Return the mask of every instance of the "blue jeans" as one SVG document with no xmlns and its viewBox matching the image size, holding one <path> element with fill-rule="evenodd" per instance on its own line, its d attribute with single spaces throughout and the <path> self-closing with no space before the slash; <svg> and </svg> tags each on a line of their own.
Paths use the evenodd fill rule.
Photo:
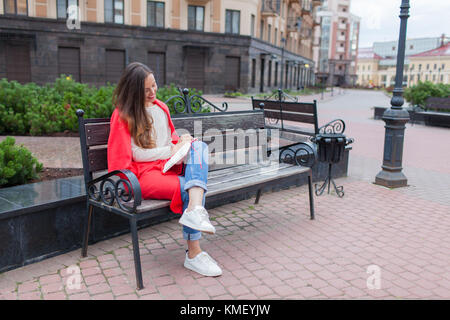
<svg viewBox="0 0 450 320">
<path fill-rule="evenodd" d="M 194 141 L 186 158 L 186 162 L 184 166 L 184 176 L 179 176 L 181 191 L 181 196 L 183 204 L 183 213 L 188 206 L 189 202 L 189 195 L 188 190 L 192 187 L 200 187 L 204 189 L 203 201 L 202 205 L 205 206 L 205 195 L 207 191 L 208 163 L 208 146 L 206 143 L 199 141 Z M 203 234 L 199 231 L 183 225 L 183 238 L 186 240 L 199 240 Z"/>
</svg>

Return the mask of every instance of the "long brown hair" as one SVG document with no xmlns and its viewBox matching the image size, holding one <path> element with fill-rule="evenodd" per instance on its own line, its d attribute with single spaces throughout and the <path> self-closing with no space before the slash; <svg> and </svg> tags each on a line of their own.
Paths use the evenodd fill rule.
<svg viewBox="0 0 450 320">
<path fill-rule="evenodd" d="M 152 148 L 156 147 L 156 141 L 152 138 L 153 128 L 153 118 L 146 113 L 145 106 L 145 81 L 149 74 L 153 74 L 152 70 L 142 63 L 134 62 L 127 65 L 113 94 L 113 103 L 119 110 L 120 117 L 128 123 L 128 128 L 134 141 L 139 147 L 146 148 Z"/>
</svg>

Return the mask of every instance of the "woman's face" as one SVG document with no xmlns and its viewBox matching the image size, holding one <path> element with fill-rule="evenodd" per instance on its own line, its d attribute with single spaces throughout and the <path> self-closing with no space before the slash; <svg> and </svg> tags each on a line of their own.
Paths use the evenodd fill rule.
<svg viewBox="0 0 450 320">
<path fill-rule="evenodd" d="M 146 79 L 145 82 L 145 94 L 146 104 L 154 102 L 156 98 L 157 86 L 155 79 L 153 74 L 149 74 Z"/>
</svg>

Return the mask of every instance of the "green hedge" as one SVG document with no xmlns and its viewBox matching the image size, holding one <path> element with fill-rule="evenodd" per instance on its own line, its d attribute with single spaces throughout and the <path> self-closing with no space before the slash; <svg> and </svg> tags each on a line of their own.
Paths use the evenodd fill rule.
<svg viewBox="0 0 450 320">
<path fill-rule="evenodd" d="M 39 178 L 37 174 L 43 169 L 43 164 L 38 162 L 36 158 L 32 156 L 31 152 L 24 147 L 15 145 L 15 139 L 12 137 L 5 137 L 7 138 L 0 143 L 0 187 L 5 187 L 23 184 L 31 180 Z"/>
<path fill-rule="evenodd" d="M 76 109 L 84 109 L 86 118 L 105 118 L 110 117 L 114 109 L 112 102 L 112 97 L 115 86 L 109 84 L 98 88 L 77 82 L 63 75 L 53 83 L 42 86 L 31 83 L 23 85 L 15 81 L 9 81 L 5 79 L 0 79 L 0 135 L 43 135 L 63 131 L 78 132 Z M 157 98 L 166 102 L 171 96 L 181 94 L 172 83 L 171 85 L 158 89 Z M 190 90 L 190 95 L 203 93 L 200 91 Z M 173 114 L 173 105 L 169 107 Z"/>
<path fill-rule="evenodd" d="M 446 97 L 450 97 L 450 84 L 435 84 L 431 82 L 427 81 L 425 82 L 419 82 L 418 84 L 406 89 L 404 95 L 405 99 L 413 105 L 418 106 L 425 108 L 425 102 L 427 98 L 432 97 L 438 97 L 442 98 Z"/>
</svg>

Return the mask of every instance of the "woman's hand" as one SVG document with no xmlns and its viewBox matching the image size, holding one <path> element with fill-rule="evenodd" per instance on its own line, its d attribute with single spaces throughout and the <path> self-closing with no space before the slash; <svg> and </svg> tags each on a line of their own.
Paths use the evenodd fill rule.
<svg viewBox="0 0 450 320">
<path fill-rule="evenodd" d="M 179 139 L 177 144 L 173 145 L 171 149 L 171 156 L 175 154 L 182 146 L 188 143 L 190 143 L 190 140 L 188 139 Z"/>
<path fill-rule="evenodd" d="M 181 139 L 181 141 L 187 141 L 191 142 L 193 138 L 190 134 L 183 134 L 179 139 L 179 143 Z"/>
</svg>

